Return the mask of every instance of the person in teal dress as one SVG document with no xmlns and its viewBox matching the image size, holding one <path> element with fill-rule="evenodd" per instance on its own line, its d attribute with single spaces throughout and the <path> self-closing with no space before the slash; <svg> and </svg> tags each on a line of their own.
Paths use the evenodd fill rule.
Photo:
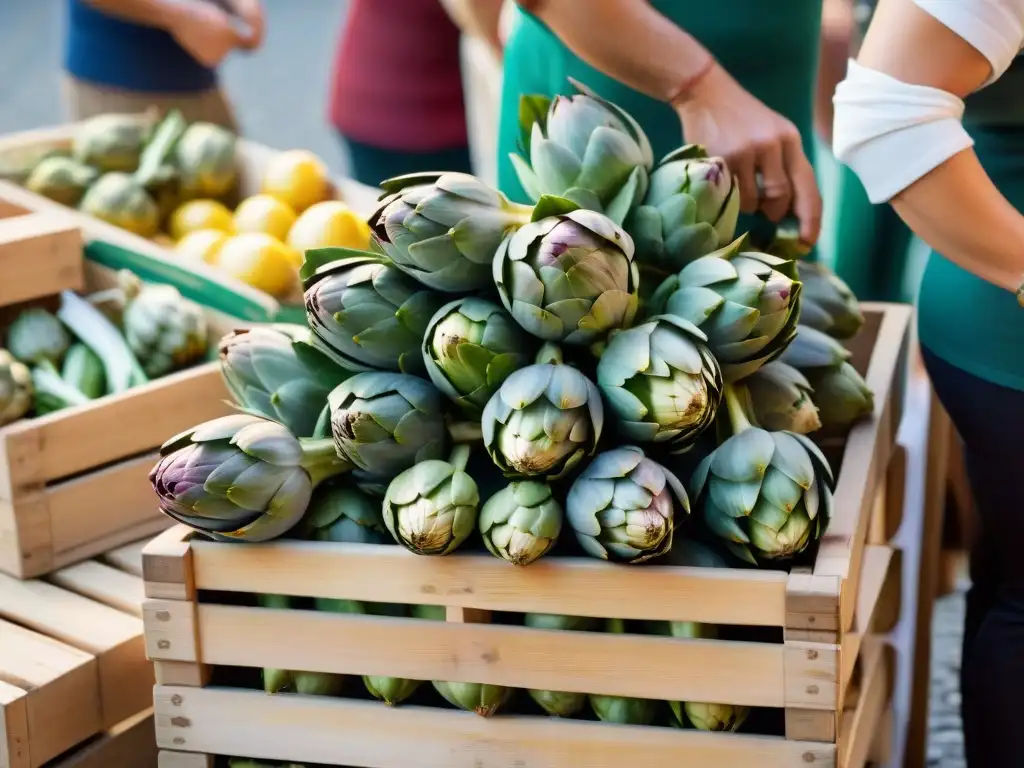
<svg viewBox="0 0 1024 768">
<path fill-rule="evenodd" d="M 742 211 L 776 223 L 791 215 L 797 220 L 802 241 L 815 244 L 820 230 L 821 200 L 808 154 L 813 146 L 813 108 L 822 0 L 721 0 L 715 4 L 674 0 L 518 0 L 518 17 L 506 45 L 499 136 L 499 188 L 516 201 L 529 202 L 507 155 L 518 151 L 520 95 L 572 94 L 571 77 L 633 115 L 649 137 L 657 159 L 685 142 L 703 144 L 710 154 L 723 157 L 738 180 Z M 744 217 L 738 231 L 761 227 L 762 222 Z"/>
</svg>

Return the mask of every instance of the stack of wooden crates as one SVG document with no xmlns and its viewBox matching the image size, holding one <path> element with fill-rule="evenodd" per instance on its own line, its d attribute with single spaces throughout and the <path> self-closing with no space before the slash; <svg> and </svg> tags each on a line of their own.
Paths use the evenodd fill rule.
<svg viewBox="0 0 1024 768">
<path fill-rule="evenodd" d="M 152 714 L 152 667 L 145 658 L 142 619 L 142 546 L 168 524 L 155 508 L 147 476 L 162 440 L 189 425 L 227 413 L 226 394 L 215 364 L 210 363 L 147 384 L 132 390 L 39 418 L 25 418 L 0 429 L 0 768 L 147 768 L 156 764 Z M 83 260 L 82 235 L 74 219 L 55 211 L 35 213 L 0 198 L 0 328 L 29 303 L 55 308 L 61 290 L 88 291 L 112 285 L 114 275 Z"/>
</svg>

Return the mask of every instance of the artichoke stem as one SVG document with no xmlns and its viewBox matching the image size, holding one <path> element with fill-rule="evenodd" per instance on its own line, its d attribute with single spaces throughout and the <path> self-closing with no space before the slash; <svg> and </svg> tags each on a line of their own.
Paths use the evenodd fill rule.
<svg viewBox="0 0 1024 768">
<path fill-rule="evenodd" d="M 510 203 L 506 209 L 508 220 L 514 224 L 517 229 L 531 222 L 534 210 L 534 206 L 520 204 Z"/>
<path fill-rule="evenodd" d="M 482 441 L 482 430 L 479 422 L 453 422 L 448 425 L 448 431 L 451 441 L 456 444 L 474 443 Z"/>
<path fill-rule="evenodd" d="M 448 462 L 459 471 L 464 471 L 468 462 L 471 450 L 470 446 L 465 444 L 457 444 L 452 451 Z"/>
<path fill-rule="evenodd" d="M 564 361 L 562 350 L 556 345 L 549 341 L 541 346 L 534 361 L 538 364 L 562 364 Z"/>
<path fill-rule="evenodd" d="M 742 384 L 725 384 L 724 391 L 724 398 L 727 409 L 730 425 L 735 435 L 753 427 L 744 407 L 743 401 Z"/>
<path fill-rule="evenodd" d="M 303 456 L 302 465 L 309 475 L 314 488 L 324 480 L 349 470 L 351 466 L 348 461 L 338 456 L 332 438 L 310 439 L 300 439 L 303 449 Z"/>
</svg>

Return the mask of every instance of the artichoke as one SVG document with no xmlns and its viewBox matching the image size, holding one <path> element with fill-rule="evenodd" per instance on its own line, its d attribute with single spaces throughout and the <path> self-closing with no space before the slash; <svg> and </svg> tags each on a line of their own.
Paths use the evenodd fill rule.
<svg viewBox="0 0 1024 768">
<path fill-rule="evenodd" d="M 134 171 L 138 166 L 148 130 L 150 126 L 136 115 L 116 114 L 102 114 L 87 119 L 79 125 L 72 139 L 72 154 L 76 162 L 88 166 L 94 166 L 103 171 Z"/>
<path fill-rule="evenodd" d="M 21 312 L 7 329 L 7 350 L 17 360 L 26 364 L 37 364 L 45 360 L 58 367 L 71 343 L 71 339 L 63 324 L 54 315 L 42 308 L 30 308 Z"/>
<path fill-rule="evenodd" d="M 737 731 L 745 721 L 750 711 L 749 707 L 737 705 L 671 701 L 669 706 L 680 725 L 685 725 L 683 714 L 685 712 L 686 718 L 695 728 L 705 731 Z"/>
<path fill-rule="evenodd" d="M 846 283 L 821 263 L 797 262 L 797 271 L 803 286 L 801 304 L 800 323 L 840 339 L 847 339 L 856 335 L 863 325 L 864 318 L 855 295 Z"/>
<path fill-rule="evenodd" d="M 306 768 L 306 766 L 296 763 L 274 763 L 261 761 L 247 758 L 232 757 L 227 761 L 228 768 Z"/>
<path fill-rule="evenodd" d="M 382 505 L 380 501 L 342 482 L 328 481 L 314 491 L 301 526 L 302 537 L 315 540 L 354 543 L 378 544 L 391 543 L 383 520 Z"/>
<path fill-rule="evenodd" d="M 344 677 L 337 674 L 295 670 L 285 670 L 273 668 L 263 668 L 262 674 L 265 693 L 271 694 L 287 692 L 309 695 L 338 695 L 343 687 Z M 291 597 L 280 595 L 261 595 L 256 596 L 260 607 L 274 609 L 288 609 L 294 607 Z M 335 611 L 338 612 L 361 612 L 359 603 L 352 603 L 353 610 Z"/>
<path fill-rule="evenodd" d="M 687 145 L 669 154 L 660 162 L 651 175 L 649 188 L 644 200 L 627 221 L 627 230 L 633 238 L 636 248 L 636 258 L 641 270 L 643 288 L 650 282 L 652 289 L 665 277 L 680 270 L 695 259 L 713 252 L 733 240 L 738 220 L 740 200 L 738 185 L 722 158 L 709 158 L 703 147 L 696 145 Z"/>
<path fill-rule="evenodd" d="M 723 249 L 690 263 L 677 274 L 665 280 L 651 299 L 652 312 L 676 315 L 698 326 L 708 336 L 708 345 L 720 364 L 726 381 L 733 381 L 743 378 L 780 355 L 794 337 L 799 314 L 801 285 L 798 281 L 794 263 L 766 254 L 745 250 L 746 238 L 745 234 Z"/>
<path fill-rule="evenodd" d="M 312 437 L 328 396 L 335 387 L 351 375 L 313 346 L 311 332 L 303 326 L 282 324 L 253 327 L 232 332 L 220 339 L 219 350 L 221 373 L 234 401 L 247 411 L 278 421 L 299 437 Z"/>
<path fill-rule="evenodd" d="M 873 394 L 861 375 L 847 362 L 852 354 L 837 341 L 825 333 L 806 326 L 800 325 L 795 339 L 780 359 L 804 374 L 813 390 L 813 398 L 818 410 L 823 431 L 830 433 L 844 432 L 855 422 L 872 414 L 874 409 Z"/>
<path fill-rule="evenodd" d="M 639 448 L 628 446 L 603 452 L 597 456 L 571 486 L 566 502 L 567 518 L 582 547 L 593 557 L 635 563 L 642 562 L 663 554 L 672 548 L 676 511 L 674 497 L 682 512 L 689 514 L 690 506 L 684 486 L 670 471 L 645 456 Z"/>
<path fill-rule="evenodd" d="M 760 426 L 770 430 L 784 430 L 802 434 L 813 432 L 822 426 L 818 409 L 811 397 L 812 389 L 806 377 L 797 369 L 781 361 L 777 360 L 762 367 L 744 381 L 750 395 L 753 415 Z"/>
<path fill-rule="evenodd" d="M 586 693 L 543 690 L 532 689 L 527 692 L 533 700 L 549 715 L 555 717 L 571 717 L 581 711 L 587 703 L 588 697 Z"/>
<path fill-rule="evenodd" d="M 544 555 L 555 545 L 562 526 L 563 512 L 549 485 L 531 480 L 512 482 L 488 500 L 480 510 L 479 527 L 486 547 L 495 556 L 521 566 L 528 565 Z"/>
<path fill-rule="evenodd" d="M 531 628 L 566 631 L 590 631 L 597 628 L 598 619 L 589 617 L 569 616 L 556 614 L 528 613 L 524 616 L 524 625 Z"/>
<path fill-rule="evenodd" d="M 89 185 L 95 180 L 98 174 L 95 169 L 67 157 L 51 156 L 41 160 L 31 172 L 25 183 L 26 189 L 69 207 L 77 206 Z"/>
<path fill-rule="evenodd" d="M 143 285 L 134 274 L 122 269 L 119 279 L 127 300 L 122 319 L 126 341 L 148 377 L 155 378 L 188 366 L 204 358 L 208 347 L 208 332 L 206 319 L 200 306 L 182 297 L 178 290 L 170 285 Z"/>
<path fill-rule="evenodd" d="M 160 213 L 156 203 L 143 186 L 134 176 L 120 172 L 111 172 L 102 176 L 87 189 L 79 204 L 79 209 L 89 215 L 145 238 L 152 237 L 159 233 Z"/>
<path fill-rule="evenodd" d="M 350 464 L 336 455 L 331 439 L 313 440 L 298 439 L 280 424 L 256 416 L 237 414 L 212 420 L 171 438 L 161 448 L 161 458 L 149 475 L 163 512 L 172 518 L 214 538 L 250 541 L 265 541 L 283 535 L 299 522 L 305 512 L 314 488 L 322 481 L 347 470 Z"/>
<path fill-rule="evenodd" d="M 673 316 L 660 315 L 640 325 L 613 335 L 597 366 L 597 382 L 626 439 L 631 441 L 662 443 L 676 453 L 690 449 L 701 433 L 714 421 L 720 401 L 723 382 L 718 363 L 705 344 L 706 336 L 691 323 Z"/>
<path fill-rule="evenodd" d="M 377 243 L 399 269 L 434 290 L 458 293 L 482 289 L 490 285 L 492 261 L 502 239 L 530 220 L 532 208 L 510 202 L 504 195 L 470 175 L 459 173 L 420 173 L 393 178 L 380 184 L 386 193 L 369 220 Z"/>
<path fill-rule="evenodd" d="M 502 686 L 471 683 L 434 681 L 433 686 L 450 704 L 461 709 L 472 712 L 483 717 L 488 717 L 494 714 L 510 700 L 514 689 Z"/>
<path fill-rule="evenodd" d="M 826 530 L 831 513 L 833 475 L 827 461 L 818 448 L 805 436 L 790 432 L 771 432 L 752 426 L 745 412 L 742 396 L 727 385 L 725 395 L 730 424 L 735 433 L 699 464 L 692 478 L 692 492 L 710 530 L 724 540 L 726 545 L 736 556 L 755 565 L 761 560 L 785 560 L 802 552 Z"/>
<path fill-rule="evenodd" d="M 627 234 L 605 217 L 592 211 L 579 209 L 547 216 L 524 226 L 504 241 L 494 260 L 494 278 L 502 303 L 520 325 L 531 334 L 545 340 L 573 344 L 590 344 L 599 340 L 611 330 L 630 326 L 637 311 L 638 272 L 633 260 L 633 242 Z M 542 214 L 546 208 L 543 203 L 537 206 L 536 216 Z"/>
<path fill-rule="evenodd" d="M 6 350 L 0 348 L 0 428 L 23 417 L 32 408 L 33 396 L 33 386 L 31 374 L 27 366 L 17 360 Z"/>
<path fill-rule="evenodd" d="M 607 722 L 636 725 L 650 725 L 657 715 L 658 702 L 652 700 L 617 696 L 590 694 L 589 698 L 592 709 L 601 721 Z M 607 619 L 605 630 L 612 634 L 623 634 L 625 630 L 625 623 L 620 619 Z"/>
<path fill-rule="evenodd" d="M 464 470 L 469 454 L 468 446 L 458 446 L 449 461 L 435 460 L 422 461 L 398 475 L 389 485 L 384 499 L 383 510 L 384 523 L 396 541 L 414 553 L 424 555 L 446 555 L 458 548 L 475 528 L 480 499 L 477 484 Z"/>
<path fill-rule="evenodd" d="M 229 193 L 237 183 L 236 136 L 221 126 L 205 122 L 194 122 L 187 127 L 174 146 L 173 164 L 181 174 L 182 195 L 186 199 L 209 198 L 219 198 Z"/>
<path fill-rule="evenodd" d="M 564 196 L 584 207 L 602 211 L 618 224 L 622 223 L 631 209 L 642 200 L 647 189 L 649 168 L 653 165 L 653 153 L 648 139 L 638 123 L 625 111 L 574 82 L 578 94 L 551 99 L 541 96 L 523 96 L 520 106 L 523 127 L 522 144 L 528 155 L 528 159 L 512 154 L 511 160 L 525 192 L 535 201 L 546 195 Z"/>
<path fill-rule="evenodd" d="M 389 706 L 394 706 L 401 703 L 411 697 L 424 681 L 382 676 L 363 676 L 363 682 L 369 693 Z"/>
<path fill-rule="evenodd" d="M 542 476 L 550 480 L 563 476 L 585 457 L 594 454 L 603 426 L 603 406 L 598 388 L 578 370 L 562 363 L 561 351 L 546 345 L 539 353 L 537 363 L 517 371 L 507 378 L 486 405 L 481 420 L 484 444 L 493 461 L 506 475 L 515 477 Z"/>
<path fill-rule="evenodd" d="M 444 453 L 447 436 L 440 394 L 426 381 L 411 375 L 376 372 L 356 374 L 335 388 L 328 397 L 333 435 L 338 455 L 346 457 L 369 478 L 390 479 L 403 470 L 421 461 L 440 458 Z"/>
<path fill-rule="evenodd" d="M 423 360 L 430 379 L 438 389 L 470 415 L 479 415 L 489 399 L 505 379 L 514 371 L 526 365 L 532 341 L 500 306 L 482 299 L 469 297 L 456 300 L 442 307 L 431 320 L 424 335 L 422 344 Z"/>
<path fill-rule="evenodd" d="M 343 367 L 354 371 L 389 370 L 415 373 L 423 368 L 420 346 L 430 319 L 442 304 L 441 298 L 378 257 L 366 255 L 339 259 L 324 265 L 305 281 L 305 304 L 308 321 L 319 346 Z"/>
</svg>

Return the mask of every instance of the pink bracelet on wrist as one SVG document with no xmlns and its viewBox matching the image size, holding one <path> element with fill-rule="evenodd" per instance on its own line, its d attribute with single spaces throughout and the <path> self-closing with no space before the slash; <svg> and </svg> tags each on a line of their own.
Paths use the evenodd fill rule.
<svg viewBox="0 0 1024 768">
<path fill-rule="evenodd" d="M 678 106 L 687 100 L 690 92 L 700 81 L 710 73 L 717 63 L 714 57 L 709 55 L 707 61 L 693 74 L 680 83 L 672 92 L 667 100 L 672 106 Z"/>
</svg>

